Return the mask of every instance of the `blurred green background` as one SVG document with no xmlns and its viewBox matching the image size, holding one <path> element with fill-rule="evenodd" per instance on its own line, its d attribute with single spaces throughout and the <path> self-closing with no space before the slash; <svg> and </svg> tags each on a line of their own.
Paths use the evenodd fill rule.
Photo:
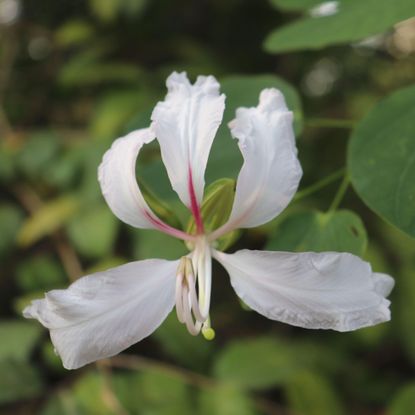
<svg viewBox="0 0 415 415">
<path fill-rule="evenodd" d="M 415 80 L 415 9 L 413 0 L 344 0 L 315 10 L 316 0 L 0 0 L 0 414 L 34 414 L 49 415 L 108 414 L 182 415 L 189 414 L 250 415 L 415 415 L 415 241 L 415 165 L 415 91 L 409 87 Z M 96 171 L 104 152 L 116 137 L 148 124 L 152 107 L 165 93 L 164 79 L 174 70 L 186 70 L 193 81 L 198 74 L 214 74 L 227 94 L 226 122 L 232 119 L 236 106 L 256 104 L 260 89 L 269 86 L 281 87 L 294 114 L 299 156 L 305 173 L 297 197 L 281 216 L 262 228 L 244 232 L 234 247 L 298 250 L 334 250 L 355 252 L 371 262 L 375 270 L 389 273 L 397 279 L 392 296 L 392 322 L 351 333 L 310 331 L 274 322 L 244 308 L 232 290 L 224 270 L 214 264 L 212 322 L 217 337 L 210 342 L 189 335 L 172 314 L 154 334 L 116 358 L 75 371 L 64 371 L 45 331 L 37 322 L 23 320 L 20 312 L 28 302 L 50 289 L 64 287 L 81 275 L 129 261 L 151 257 L 176 258 L 186 250 L 181 243 L 153 231 L 141 231 L 122 224 L 111 213 L 100 194 Z M 184 217 L 174 193 L 170 189 L 156 146 L 150 145 L 138 161 L 138 178 Z M 207 172 L 208 183 L 221 177 L 236 177 L 242 158 L 225 125 L 218 133 Z M 399 198 L 391 214 L 389 207 L 390 192 L 399 180 Z M 366 160 L 382 161 L 374 172 L 365 173 Z M 374 137 L 381 137 L 363 152 L 359 146 Z M 378 107 L 378 102 L 393 93 L 398 94 Z M 373 118 L 364 118 L 374 106 Z M 395 157 L 393 148 L 405 149 Z M 400 175 L 402 165 L 406 166 L 405 177 Z"/>
</svg>

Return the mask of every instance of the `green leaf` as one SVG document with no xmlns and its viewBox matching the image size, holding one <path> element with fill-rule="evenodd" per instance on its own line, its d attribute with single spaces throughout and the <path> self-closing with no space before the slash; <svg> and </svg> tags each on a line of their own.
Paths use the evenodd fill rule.
<svg viewBox="0 0 415 415">
<path fill-rule="evenodd" d="M 108 207 L 105 204 L 101 203 L 86 207 L 68 223 L 67 228 L 68 235 L 72 244 L 73 244 L 78 252 L 86 257 L 94 259 L 102 257 L 111 253 L 114 246 L 118 228 L 120 223 Z"/>
<path fill-rule="evenodd" d="M 0 205 L 0 258 L 2 258 L 9 254 L 15 244 L 17 234 L 22 222 L 23 214 L 20 209 L 16 206 L 10 205 Z"/>
<path fill-rule="evenodd" d="M 308 372 L 302 372 L 293 377 L 290 382 L 286 385 L 286 393 L 290 408 L 293 412 L 303 415 L 340 415 L 344 414 L 343 410 L 337 396 L 327 380 L 314 373 Z"/>
<path fill-rule="evenodd" d="M 57 230 L 61 227 L 75 214 L 79 207 L 79 200 L 73 196 L 62 196 L 57 199 L 47 202 L 30 217 L 24 222 L 18 234 L 17 239 L 19 244 L 24 247 L 29 246 L 45 236 L 48 235 Z"/>
<path fill-rule="evenodd" d="M 97 104 L 91 122 L 90 129 L 92 134 L 98 137 L 113 137 L 120 133 L 123 128 L 125 123 L 140 109 L 145 105 L 150 98 L 146 92 L 142 89 L 136 90 L 131 88 L 127 90 L 119 90 L 104 95 Z M 136 68 L 131 68 L 126 65 L 114 68 L 114 75 L 119 71 L 120 78 L 127 78 L 127 74 L 122 74 L 131 70 L 138 77 L 139 73 Z M 102 76 L 103 69 L 98 69 Z"/>
<path fill-rule="evenodd" d="M 70 391 L 60 391 L 51 397 L 47 402 L 40 412 L 40 415 L 88 415 L 83 413 L 80 413 L 75 400 L 73 396 Z"/>
<path fill-rule="evenodd" d="M 210 232 L 225 224 L 230 214 L 232 209 L 235 191 L 235 180 L 224 178 L 216 181 L 207 187 L 201 207 L 201 214 L 206 232 Z M 240 235 L 240 230 L 235 230 L 218 239 L 216 248 L 223 251 L 230 247 Z M 196 225 L 193 217 L 191 217 L 187 226 L 187 232 L 192 234 L 196 232 Z"/>
<path fill-rule="evenodd" d="M 214 375 L 220 379 L 241 387 L 257 389 L 266 388 L 277 385 L 283 384 L 301 368 L 301 364 L 296 353 L 286 344 L 280 342 L 272 338 L 260 338 L 256 339 L 245 339 L 241 341 L 235 341 L 223 349 L 216 361 L 214 367 Z"/>
<path fill-rule="evenodd" d="M 399 293 L 398 302 L 399 300 L 398 317 L 400 324 L 400 338 L 406 353 L 413 363 L 415 364 L 415 317 L 413 307 L 415 300 L 415 280 L 413 266 L 404 266 L 399 279 L 399 284 L 396 289 Z"/>
<path fill-rule="evenodd" d="M 76 20 L 72 20 L 66 23 L 59 28 L 55 33 L 55 38 L 57 43 L 62 46 L 72 46 L 82 44 L 92 38 L 94 31 L 93 27 L 85 20 Z"/>
<path fill-rule="evenodd" d="M 4 140 L 0 142 L 0 183 L 6 183 L 10 181 L 14 178 L 16 170 L 16 153 L 18 153 L 18 149 L 11 145 L 6 141 Z"/>
<path fill-rule="evenodd" d="M 253 415 L 257 413 L 254 409 L 253 403 L 249 395 L 244 391 L 232 385 L 222 383 L 214 387 L 200 391 L 198 400 L 199 406 L 198 414 L 201 415 Z"/>
<path fill-rule="evenodd" d="M 37 371 L 26 363 L 9 360 L 0 360 L 0 405 L 17 401 L 21 401 L 25 399 L 29 399 L 37 396 L 41 393 L 43 386 L 39 375 Z"/>
<path fill-rule="evenodd" d="M 411 236 L 415 238 L 415 102 L 415 85 L 400 90 L 382 101 L 361 121 L 352 134 L 348 151 L 348 166 L 353 186 L 365 203 L 380 216 Z"/>
<path fill-rule="evenodd" d="M 340 0 L 337 11 L 334 15 L 318 17 L 306 17 L 275 30 L 265 40 L 264 47 L 268 52 L 277 53 L 309 49 L 319 49 L 331 45 L 354 42 L 390 29 L 396 23 L 414 16 L 415 12 L 415 3 L 411 0 Z"/>
<path fill-rule="evenodd" d="M 140 230 L 140 233 L 133 229 L 132 233 L 133 241 L 133 253 L 134 257 L 142 259 L 155 258 L 161 258 L 175 260 L 188 253 L 188 250 L 182 241 L 158 231 L 152 230 Z"/>
<path fill-rule="evenodd" d="M 140 383 L 140 402 L 137 402 L 140 408 L 143 408 L 146 414 L 163 415 L 193 415 L 194 411 L 191 405 L 190 395 L 186 384 L 180 378 L 173 375 L 152 371 L 145 371 L 142 375 Z"/>
<path fill-rule="evenodd" d="M 58 75 L 58 80 L 60 84 L 66 87 L 92 86 L 105 83 L 116 82 L 120 84 L 130 84 L 138 81 L 142 72 L 139 67 L 131 65 L 126 63 L 113 61 L 108 63 L 104 61 L 103 57 L 108 48 L 108 44 L 103 45 L 99 44 L 90 47 L 84 52 L 79 53 L 70 59 L 61 69 Z M 124 114 L 124 109 L 119 107 L 121 114 Z M 125 91 L 119 91 L 114 94 L 122 93 Z M 117 116 L 113 115 L 114 119 Z"/>
<path fill-rule="evenodd" d="M 200 370 L 205 369 L 213 349 L 213 343 L 205 340 L 202 336 L 190 336 L 184 325 L 178 322 L 176 312 L 172 312 L 158 329 L 154 332 L 153 336 L 159 341 L 161 346 L 167 354 L 175 358 L 176 361 L 193 369 Z"/>
<path fill-rule="evenodd" d="M 74 386 L 72 392 L 81 414 L 100 415 L 112 415 L 113 413 L 109 407 L 108 403 L 102 398 L 105 394 L 105 380 L 97 371 L 91 371 L 80 378 Z"/>
<path fill-rule="evenodd" d="M 391 403 L 388 411 L 388 415 L 404 415 L 415 414 L 415 383 L 410 383 L 401 389 L 393 399 Z"/>
<path fill-rule="evenodd" d="M 109 22 L 115 19 L 116 15 L 117 16 L 121 1 L 119 0 L 89 0 L 89 5 L 94 15 L 104 22 Z"/>
<path fill-rule="evenodd" d="M 48 130 L 43 132 L 37 132 L 30 136 L 17 157 L 17 162 L 20 169 L 24 174 L 33 179 L 33 176 L 39 176 L 46 170 L 56 157 L 58 153 L 61 144 L 58 136 Z"/>
<path fill-rule="evenodd" d="M 67 282 L 66 275 L 60 263 L 53 256 L 46 254 L 39 254 L 25 259 L 19 263 L 16 269 L 16 277 L 19 287 L 26 292 L 35 291 L 47 291 L 52 289 L 59 288 Z"/>
<path fill-rule="evenodd" d="M 237 75 L 228 77 L 221 80 L 221 90 L 226 96 L 226 106 L 223 120 L 213 144 L 212 150 L 210 155 L 206 173 L 207 181 L 211 182 L 223 177 L 227 177 L 236 178 L 242 164 L 242 158 L 236 140 L 232 139 L 228 125 L 229 121 L 235 118 L 235 112 L 238 107 L 246 107 L 257 106 L 260 92 L 265 88 L 277 88 L 283 93 L 286 99 L 288 107 L 294 112 L 294 128 L 297 135 L 301 133 L 303 120 L 300 97 L 294 87 L 284 80 L 273 75 L 264 74 L 251 76 Z"/>
<path fill-rule="evenodd" d="M 326 251 L 349 252 L 361 256 L 365 251 L 367 244 L 367 235 L 362 221 L 355 213 L 345 210 L 342 210 L 331 213 L 313 212 L 304 212 L 296 213 L 290 216 L 279 225 L 273 235 L 271 235 L 266 246 L 266 250 L 285 251 L 295 251 L 302 252 L 309 251 L 322 252 Z"/>
<path fill-rule="evenodd" d="M 166 223 L 175 228 L 180 229 L 183 227 L 179 219 L 174 212 L 170 209 L 169 205 L 165 203 L 154 193 L 146 186 L 142 180 L 138 179 L 138 183 L 141 191 L 145 199 L 151 210 L 155 213 L 157 217 L 161 219 Z"/>
<path fill-rule="evenodd" d="M 27 361 L 31 352 L 39 338 L 42 331 L 41 326 L 31 322 L 15 320 L 2 320 L 0 323 L 0 361 L 7 359 L 11 359 L 15 361 Z"/>
</svg>

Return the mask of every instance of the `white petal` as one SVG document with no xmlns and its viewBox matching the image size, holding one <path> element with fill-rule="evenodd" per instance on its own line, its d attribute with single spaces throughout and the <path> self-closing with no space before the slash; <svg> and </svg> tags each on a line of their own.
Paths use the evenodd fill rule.
<svg viewBox="0 0 415 415">
<path fill-rule="evenodd" d="M 375 286 L 375 291 L 379 294 L 385 297 L 389 296 L 394 286 L 394 279 L 388 275 L 387 274 L 379 273 L 374 273 L 373 275 L 373 279 Z"/>
<path fill-rule="evenodd" d="M 232 284 L 236 292 L 248 306 L 269 318 L 297 326 L 316 329 L 333 329 L 339 331 L 349 331 L 390 320 L 389 301 L 384 298 L 393 286 L 392 278 L 383 274 L 373 273 L 369 264 L 352 254 L 331 252 L 323 253 L 292 253 L 242 250 L 230 255 L 219 252 L 214 253 L 215 258 L 220 261 L 230 275 Z M 379 285 L 381 274 L 383 283 Z"/>
<path fill-rule="evenodd" d="M 155 137 L 154 133 L 149 129 L 141 129 L 132 132 L 125 136 L 115 140 L 111 147 L 105 154 L 98 170 L 98 177 L 105 200 L 115 215 L 124 222 L 132 226 L 142 228 L 157 228 L 151 218 L 155 217 L 151 210 L 145 201 L 139 188 L 136 179 L 136 162 L 138 154 L 144 144 L 151 142 Z"/>
<path fill-rule="evenodd" d="M 246 228 L 258 226 L 267 222 L 280 213 L 289 203 L 296 191 L 302 174 L 301 166 L 298 161 L 292 122 L 293 114 L 287 108 L 282 93 L 275 89 L 266 89 L 261 92 L 258 106 L 254 108 L 239 108 L 236 113 L 236 119 L 230 123 L 232 135 L 239 140 L 238 144 L 244 158 L 244 163 L 238 177 L 235 198 L 232 211 L 228 223 L 237 223 L 237 227 Z"/>
<path fill-rule="evenodd" d="M 204 175 L 211 146 L 215 135 L 223 116 L 225 96 L 219 94 L 219 84 L 213 76 L 199 76 L 195 84 L 191 85 L 185 73 L 174 73 L 167 79 L 168 92 L 165 101 L 158 103 L 152 114 L 153 126 L 160 145 L 162 158 L 167 170 L 173 188 L 178 194 L 183 203 L 190 208 L 192 207 L 191 193 L 193 193 L 198 204 L 202 202 L 204 186 Z M 193 186 L 194 192 L 189 190 L 189 186 Z"/>
<path fill-rule="evenodd" d="M 81 278 L 65 290 L 53 290 L 46 294 L 44 299 L 34 301 L 23 312 L 25 317 L 37 319 L 50 330 L 51 339 L 66 369 L 75 369 L 93 361 L 112 356 L 118 353 L 151 334 L 162 322 L 173 308 L 175 292 L 175 273 L 179 262 L 156 259 L 128 263 L 128 264 Z"/>
</svg>

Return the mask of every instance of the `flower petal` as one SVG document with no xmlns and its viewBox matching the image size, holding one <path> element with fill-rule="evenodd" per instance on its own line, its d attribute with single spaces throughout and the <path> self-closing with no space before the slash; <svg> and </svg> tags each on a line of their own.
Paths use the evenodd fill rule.
<svg viewBox="0 0 415 415">
<path fill-rule="evenodd" d="M 217 130 L 222 120 L 225 96 L 219 94 L 219 84 L 213 76 L 199 76 L 195 84 L 191 85 L 185 73 L 180 73 L 173 72 L 166 81 L 168 92 L 165 101 L 158 103 L 152 114 L 153 126 L 160 145 L 162 158 L 167 170 L 173 188 L 186 206 L 192 209 L 192 192 L 199 206 L 203 198 L 204 182 L 204 175 L 211 146 Z"/>
<path fill-rule="evenodd" d="M 276 216 L 288 205 L 296 191 L 302 174 L 301 167 L 298 160 L 292 123 L 293 114 L 287 109 L 284 98 L 281 92 L 275 89 L 266 89 L 261 92 L 258 106 L 254 108 L 239 108 L 236 113 L 236 119 L 230 123 L 232 135 L 239 140 L 238 145 L 245 160 L 238 177 L 234 202 L 228 224 L 234 223 L 233 227 L 244 228 L 256 227 L 267 222 Z"/>
<path fill-rule="evenodd" d="M 215 251 L 213 256 L 223 265 L 230 275 L 231 282 L 236 292 L 249 307 L 271 319 L 306 328 L 321 329 L 333 329 L 339 331 L 349 331 L 390 320 L 389 301 L 384 298 L 393 287 L 393 279 L 385 274 L 373 273 L 369 264 L 352 254 L 331 252 L 323 253 L 308 252 L 304 253 L 295 253 L 243 250 L 230 255 Z"/>
<path fill-rule="evenodd" d="M 144 144 L 151 142 L 155 137 L 154 133 L 149 128 L 134 131 L 125 136 L 115 140 L 111 147 L 105 154 L 98 170 L 98 177 L 105 200 L 115 215 L 124 222 L 132 226 L 140 228 L 151 228 L 158 229 L 152 220 L 155 216 L 145 201 L 136 181 L 136 162 L 138 154 Z"/>
<path fill-rule="evenodd" d="M 62 359 L 65 369 L 75 369 L 93 361 L 115 355 L 135 343 L 148 336 L 161 324 L 173 307 L 175 299 L 175 273 L 179 262 L 156 259 L 129 263 L 106 271 L 86 276 L 78 280 L 65 290 L 54 290 L 47 293 L 44 299 L 34 301 L 23 311 L 24 317 L 37 319 L 50 330 L 51 338 L 57 352 Z"/>
</svg>

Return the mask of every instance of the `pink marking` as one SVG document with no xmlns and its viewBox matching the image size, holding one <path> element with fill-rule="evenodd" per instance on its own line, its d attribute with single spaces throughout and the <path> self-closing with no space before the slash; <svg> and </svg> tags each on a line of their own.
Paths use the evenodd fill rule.
<svg viewBox="0 0 415 415">
<path fill-rule="evenodd" d="M 185 240 L 189 241 L 193 241 L 194 240 L 194 236 L 173 227 L 172 227 L 161 220 L 155 217 L 152 213 L 147 211 L 147 210 L 142 211 L 149 220 L 156 228 L 162 232 L 174 237 Z"/>
<path fill-rule="evenodd" d="M 189 164 L 188 175 L 188 186 L 190 198 L 190 202 L 191 204 L 190 209 L 194 218 L 196 226 L 197 232 L 197 234 L 203 234 L 204 232 L 204 226 L 199 205 L 196 198 L 195 191 L 193 183 L 192 172 L 190 165 Z"/>
</svg>

